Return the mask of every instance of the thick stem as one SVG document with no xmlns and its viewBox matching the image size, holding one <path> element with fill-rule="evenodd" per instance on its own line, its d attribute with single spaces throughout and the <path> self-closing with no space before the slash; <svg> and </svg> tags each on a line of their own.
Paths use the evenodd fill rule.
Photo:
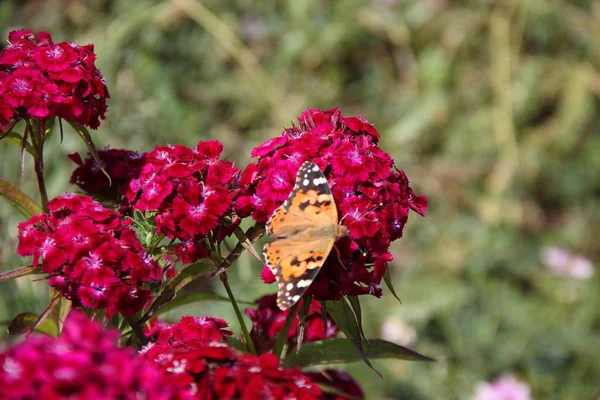
<svg viewBox="0 0 600 400">
<path fill-rule="evenodd" d="M 298 303 L 295 303 L 289 310 L 285 320 L 284 325 L 278 336 L 274 347 L 273 352 L 278 358 L 281 358 L 284 346 L 286 344 L 288 337 L 288 333 L 290 329 L 294 319 L 297 313 Z"/>
<path fill-rule="evenodd" d="M 256 354 L 256 350 L 254 344 L 251 339 L 250 335 L 236 300 L 230 287 L 228 281 L 226 272 L 219 275 L 221 280 L 222 281 L 235 312 L 241 327 L 242 331 L 247 347 L 251 354 Z"/>
</svg>

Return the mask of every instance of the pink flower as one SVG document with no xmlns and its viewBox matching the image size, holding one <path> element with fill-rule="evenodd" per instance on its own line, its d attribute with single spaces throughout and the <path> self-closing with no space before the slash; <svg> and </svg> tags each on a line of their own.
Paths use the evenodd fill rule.
<svg viewBox="0 0 600 400">
<path fill-rule="evenodd" d="M 572 254 L 568 249 L 559 247 L 550 247 L 542 249 L 541 256 L 542 261 L 551 272 L 558 276 L 564 276 L 580 280 L 589 279 L 594 273 L 594 266 L 590 260 L 581 256 Z"/>
<path fill-rule="evenodd" d="M 358 117 L 346 118 L 336 109 L 325 111 L 310 108 L 299 117 L 300 124 L 284 131 L 281 136 L 268 141 L 252 150 L 252 156 L 258 159 L 257 164 L 250 164 L 239 177 L 239 194 L 235 200 L 235 211 L 240 217 L 251 216 L 258 222 L 266 222 L 273 212 L 289 195 L 293 187 L 297 171 L 304 161 L 311 160 L 321 168 L 327 178 L 336 203 L 341 221 L 349 230 L 349 236 L 339 240 L 315 280 L 304 295 L 313 295 L 318 300 L 335 300 L 345 295 L 373 294 L 378 297 L 382 295 L 381 280 L 392 257 L 388 250 L 391 242 L 401 237 L 411 209 L 424 216 L 428 200 L 423 196 L 416 196 L 409 185 L 409 181 L 404 172 L 396 168 L 391 157 L 378 146 L 379 134 L 371 124 Z M 270 281 L 269 272 L 263 272 L 263 280 Z"/>
<path fill-rule="evenodd" d="M 110 97 L 102 76 L 94 63 L 96 57 L 93 51 L 93 45 L 82 46 L 72 43 L 53 43 L 49 33 L 40 32 L 36 40 L 32 31 L 20 30 L 9 33 L 9 45 L 0 52 L 0 97 L 4 105 L 0 110 L 0 129 L 7 125 L 11 118 L 23 118 L 32 117 L 44 119 L 57 117 L 73 121 L 76 125 L 84 125 L 96 130 L 107 109 L 106 99 Z M 6 111 L 8 105 L 12 112 Z"/>
<path fill-rule="evenodd" d="M 89 197 L 72 195 L 63 195 L 51 200 L 48 204 L 51 213 L 33 217 L 19 225 L 19 243 L 17 251 L 21 256 L 33 256 L 32 266 L 41 262 L 41 270 L 48 273 L 48 283 L 76 305 L 96 309 L 106 309 L 107 317 L 117 312 L 130 316 L 143 309 L 149 301 L 151 293 L 149 287 L 150 282 L 159 282 L 162 278 L 162 269 L 145 250 L 136 238 L 135 233 L 128 227 L 130 221 L 121 220 L 121 215 L 104 207 Z"/>
<path fill-rule="evenodd" d="M 193 392 L 196 398 L 205 399 L 257 399 L 270 398 L 275 399 L 294 398 L 307 400 L 320 398 L 321 390 L 299 369 L 282 367 L 275 355 L 269 353 L 258 356 L 242 354 L 228 345 L 226 341 L 231 332 L 225 330 L 226 324 L 223 320 L 209 317 L 198 319 L 191 317 L 184 317 L 178 324 L 157 323 L 146 333 L 152 341 L 140 352 L 148 361 L 158 364 L 163 370 L 166 378 L 171 382 L 178 384 L 182 389 L 188 389 Z"/>
<path fill-rule="evenodd" d="M 98 324 L 87 319 L 83 314 L 73 311 L 65 323 L 63 333 L 57 338 L 46 336 L 31 336 L 21 343 L 9 348 L 0 355 L 0 398 L 9 400 L 26 399 L 42 399 L 55 400 L 68 398 L 85 400 L 99 399 L 130 399 L 134 398 L 155 399 L 193 399 L 190 393 L 169 380 L 155 364 L 146 361 L 131 349 L 119 348 L 117 344 L 119 333 L 115 330 L 105 330 Z"/>
<path fill-rule="evenodd" d="M 530 387 L 525 383 L 519 381 L 511 375 L 506 375 L 497 379 L 490 383 L 480 383 L 477 387 L 473 400 L 531 400 Z"/>
<path fill-rule="evenodd" d="M 138 176 L 127 183 L 124 187 L 121 207 L 124 212 L 138 210 L 154 216 L 157 231 L 172 239 L 177 239 L 175 251 L 183 263 L 190 263 L 207 256 L 208 252 L 204 239 L 209 233 L 213 233 L 213 240 L 222 240 L 233 232 L 242 220 L 233 216 L 232 202 L 236 192 L 238 171 L 229 160 L 219 158 L 223 149 L 222 144 L 216 141 L 201 142 L 193 149 L 178 145 L 157 147 L 153 151 L 144 154 L 144 163 Z"/>
</svg>

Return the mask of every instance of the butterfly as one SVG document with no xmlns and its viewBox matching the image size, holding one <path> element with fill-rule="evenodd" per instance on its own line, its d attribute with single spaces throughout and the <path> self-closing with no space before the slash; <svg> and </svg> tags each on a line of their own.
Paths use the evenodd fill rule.
<svg viewBox="0 0 600 400">
<path fill-rule="evenodd" d="M 280 309 L 286 310 L 297 302 L 314 280 L 338 239 L 348 234 L 348 227 L 339 224 L 337 209 L 326 177 L 317 165 L 309 161 L 305 161 L 298 171 L 295 186 L 288 198 L 273 213 L 266 225 L 267 234 L 276 237 L 275 241 L 266 244 L 262 250 L 267 264 L 275 276 L 278 284 L 277 304 Z"/>
</svg>

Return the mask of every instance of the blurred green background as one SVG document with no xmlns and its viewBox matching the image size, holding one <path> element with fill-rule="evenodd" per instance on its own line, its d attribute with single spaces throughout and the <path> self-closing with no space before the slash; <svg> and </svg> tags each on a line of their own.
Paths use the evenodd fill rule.
<svg viewBox="0 0 600 400">
<path fill-rule="evenodd" d="M 596 262 L 600 261 L 600 4 L 596 1 L 537 0 L 521 1 L 382 0 L 362 1 L 138 0 L 3 0 L 0 4 L 1 38 L 16 28 L 51 31 L 54 40 L 96 44 L 99 64 L 112 94 L 108 118 L 93 136 L 97 145 L 148 151 L 156 144 L 174 143 L 192 146 L 199 140 L 218 139 L 225 144 L 226 156 L 245 167 L 252 147 L 278 134 L 307 107 L 340 107 L 345 116 L 365 116 L 382 133 L 381 145 L 407 173 L 417 194 L 426 194 L 431 203 L 426 219 L 412 213 L 404 238 L 394 243 L 392 272 L 402 306 L 387 291 L 382 299 L 362 297 L 368 336 L 390 338 L 437 359 L 437 363 L 375 362 L 386 378 L 382 381 L 362 364 L 348 367 L 372 399 L 469 399 L 476 384 L 508 372 L 531 385 L 535 399 L 596 399 L 600 394 L 600 316 L 599 273 L 586 280 L 554 275 L 539 259 L 544 246 L 563 246 Z M 24 311 L 42 312 L 46 301 L 44 283 L 24 278 L 0 284 L 0 321 Z M 74 166 L 64 155 L 86 149 L 71 130 L 61 145 L 55 140 L 47 151 L 47 175 L 50 197 L 75 189 L 66 182 Z M 22 219 L 6 202 L 0 202 L 0 270 L 7 270 L 26 263 L 15 255 L 16 224 Z M 244 255 L 231 275 L 238 297 L 248 301 L 275 290 L 259 281 L 259 264 Z M 31 162 L 20 175 L 18 149 L 0 141 L 0 175 L 35 196 L 36 188 Z M 188 314 L 224 316 L 237 331 L 238 327 L 229 305 L 202 302 L 181 311 Z M 222 292 L 218 282 L 210 283 L 216 292 Z"/>
</svg>

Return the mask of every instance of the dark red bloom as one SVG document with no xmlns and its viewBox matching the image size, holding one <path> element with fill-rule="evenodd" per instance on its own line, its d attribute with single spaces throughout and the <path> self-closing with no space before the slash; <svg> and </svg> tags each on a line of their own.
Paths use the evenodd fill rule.
<svg viewBox="0 0 600 400">
<path fill-rule="evenodd" d="M 254 302 L 258 305 L 258 309 L 246 308 L 246 314 L 252 321 L 253 325 L 251 335 L 253 342 L 260 353 L 269 351 L 273 348 L 277 336 L 283 327 L 289 310 L 282 311 L 276 304 L 276 295 L 266 295 Z M 308 342 L 335 337 L 339 330 L 332 319 L 328 316 L 326 326 L 323 318 L 320 302 L 312 301 L 310 305 L 308 313 L 305 320 L 304 342 Z M 290 349 L 295 349 L 294 345 L 297 340 L 299 325 L 299 317 L 296 315 L 288 332 L 288 336 Z M 304 300 L 300 300 L 300 308 Z"/>
<path fill-rule="evenodd" d="M 281 366 L 277 357 L 272 354 L 257 356 L 241 353 L 226 344 L 226 337 L 232 333 L 225 330 L 224 320 L 204 316 L 201 320 L 191 317 L 185 317 L 177 324 L 156 323 L 147 333 L 152 341 L 140 352 L 149 360 L 156 363 L 162 367 L 168 379 L 193 392 L 196 398 L 203 399 L 283 399 L 287 398 L 306 399 L 320 399 L 321 391 L 307 376 L 298 369 L 289 369 Z"/>
<path fill-rule="evenodd" d="M 64 296 L 73 301 L 75 306 L 81 306 L 97 309 L 105 309 L 108 316 L 118 312 L 127 316 L 132 315 L 144 308 L 150 297 L 149 283 L 160 281 L 162 277 L 162 269 L 145 250 L 136 238 L 134 231 L 129 228 L 130 221 L 121 220 L 121 215 L 106 208 L 89 197 L 72 195 L 63 195 L 51 200 L 48 204 L 51 213 L 32 217 L 27 221 L 19 224 L 19 243 L 17 251 L 21 256 L 33 256 L 33 266 L 41 262 L 41 270 L 48 273 L 50 285 L 58 290 Z"/>
<path fill-rule="evenodd" d="M 308 372 L 306 375 L 310 377 L 312 381 L 319 385 L 323 389 L 323 394 L 319 399 L 328 400 L 344 400 L 348 399 L 357 400 L 361 400 L 365 398 L 364 393 L 358 382 L 345 372 L 337 370 L 326 369 L 318 372 Z"/>
<path fill-rule="evenodd" d="M 144 164 L 138 177 L 130 181 L 125 188 L 122 210 L 135 209 L 152 214 L 158 232 L 172 239 L 179 239 L 175 252 L 184 263 L 190 263 L 208 255 L 208 250 L 203 239 L 212 232 L 214 241 L 219 241 L 231 233 L 240 224 L 240 219 L 233 216 L 231 205 L 234 195 L 236 181 L 233 176 L 238 171 L 230 161 L 219 158 L 223 149 L 222 144 L 216 141 L 201 142 L 193 149 L 178 145 L 172 146 L 157 147 L 151 152 L 145 154 Z"/>
<path fill-rule="evenodd" d="M 0 98 L 4 105 L 0 110 L 0 129 L 7 125 L 9 120 L 14 117 L 19 118 L 33 117 L 43 119 L 57 117 L 73 121 L 76 125 L 84 125 L 96 130 L 107 109 L 106 99 L 110 97 L 102 76 L 94 63 L 96 57 L 93 51 L 93 45 L 82 46 L 72 43 L 63 42 L 54 44 L 49 33 L 40 32 L 36 40 L 32 31 L 20 30 L 9 33 L 9 45 L 0 52 Z M 11 114 L 5 110 L 7 106 L 12 110 Z"/>
<path fill-rule="evenodd" d="M 99 399 L 130 399 L 139 398 L 160 400 L 165 399 L 193 399 L 189 391 L 170 381 L 157 366 L 146 361 L 131 349 L 118 347 L 117 342 L 119 334 L 116 330 L 105 330 L 98 324 L 89 320 L 82 314 L 73 311 L 65 323 L 63 333 L 57 338 L 39 335 L 30 337 L 0 354 L 0 398 L 9 400 L 14 399 L 41 399 L 56 400 L 69 398 L 86 400 Z"/>
<path fill-rule="evenodd" d="M 88 194 L 102 198 L 110 199 L 115 202 L 121 201 L 123 187 L 133 179 L 138 177 L 145 162 L 145 155 L 130 150 L 112 149 L 108 149 L 98 150 L 98 156 L 100 160 L 100 167 L 89 153 L 84 161 L 78 153 L 69 154 L 69 158 L 75 162 L 78 166 L 71 175 L 70 183 L 77 185 Z M 110 180 L 101 169 L 102 167 L 110 179 Z"/>
<path fill-rule="evenodd" d="M 336 250 L 331 253 L 317 277 L 305 294 L 320 300 L 335 300 L 344 295 L 372 294 L 381 297 L 380 281 L 392 257 L 388 250 L 391 242 L 401 237 L 410 209 L 424 216 L 427 205 L 427 198 L 415 195 L 404 172 L 396 168 L 391 157 L 378 146 L 379 134 L 371 124 L 358 117 L 346 118 L 336 109 L 325 111 L 310 108 L 299 117 L 300 124 L 285 130 L 281 136 L 268 141 L 252 151 L 252 156 L 258 158 L 258 163 L 249 165 L 239 178 L 240 192 L 235 201 L 235 211 L 242 217 L 251 215 L 256 221 L 265 222 L 279 205 L 288 197 L 293 186 L 297 171 L 304 161 L 311 160 L 319 166 L 327 178 L 337 206 L 341 223 L 348 227 L 349 235 L 336 243 Z M 269 281 L 269 273 L 263 273 L 263 280 Z"/>
</svg>

